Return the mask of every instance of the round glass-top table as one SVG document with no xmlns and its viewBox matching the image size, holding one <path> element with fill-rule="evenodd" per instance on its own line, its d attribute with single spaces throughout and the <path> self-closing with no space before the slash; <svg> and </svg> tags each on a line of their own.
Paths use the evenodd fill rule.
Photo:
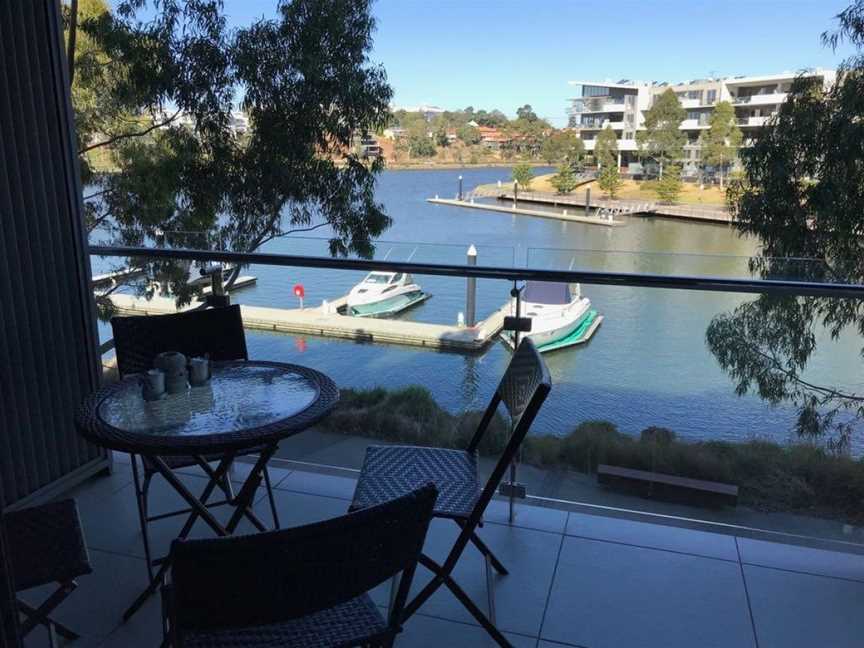
<svg viewBox="0 0 864 648">
<path fill-rule="evenodd" d="M 338 400 L 338 389 L 331 379 L 322 373 L 302 366 L 264 361 L 240 361 L 213 364 L 212 377 L 205 385 L 190 388 L 178 394 L 166 394 L 161 400 L 149 401 L 144 399 L 140 376 L 129 376 L 96 392 L 79 409 L 77 420 L 82 434 L 92 442 L 110 449 L 146 455 L 174 455 L 209 454 L 272 443 L 306 429 L 328 413 Z"/>
</svg>

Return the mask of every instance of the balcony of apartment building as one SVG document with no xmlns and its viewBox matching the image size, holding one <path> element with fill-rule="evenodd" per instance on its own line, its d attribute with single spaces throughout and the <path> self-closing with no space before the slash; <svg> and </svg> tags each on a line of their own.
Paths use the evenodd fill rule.
<svg viewBox="0 0 864 648">
<path fill-rule="evenodd" d="M 0 43 L 34 44 L 5 59 L 8 73 L 0 76 L 0 109 L 0 195 L 3 212 L 0 252 L 11 270 L 0 283 L 2 411 L 0 474 L 0 549 L 0 647 L 45 646 L 52 634 L 81 636 L 68 645 L 134 648 L 162 645 L 165 626 L 191 614 L 192 630 L 221 622 L 194 598 L 176 598 L 178 583 L 194 572 L 204 580 L 198 593 L 246 622 L 197 633 L 195 646 L 351 645 L 357 625 L 375 633 L 407 596 L 414 602 L 428 582 L 444 586 L 393 622 L 397 646 L 663 647 L 858 647 L 864 632 L 864 530 L 858 520 L 806 510 L 773 511 L 783 497 L 758 508 L 743 475 L 670 474 L 676 464 L 711 472 L 722 462 L 710 443 L 688 446 L 661 427 L 663 415 L 695 399 L 704 413 L 692 428 L 725 422 L 727 430 L 759 433 L 766 412 L 751 404 L 720 407 L 712 393 L 702 393 L 699 363 L 669 364 L 666 351 L 684 344 L 695 355 L 704 345 L 704 322 L 691 317 L 696 308 L 720 314 L 756 293 L 847 299 L 864 298 L 864 285 L 810 282 L 797 259 L 784 280 L 765 281 L 750 274 L 747 256 L 637 254 L 590 250 L 480 246 L 480 263 L 466 261 L 464 245 L 402 243 L 372 259 L 330 258 L 325 241 L 298 239 L 291 255 L 163 247 L 145 237 L 142 248 L 91 246 L 86 237 L 57 4 L 46 0 L 0 14 Z M 249 359 L 212 366 L 216 381 L 236 363 L 268 367 L 263 379 L 220 391 L 179 392 L 147 402 L 141 375 L 117 376 L 121 349 L 109 324 L 97 322 L 93 300 L 95 272 L 116 264 L 149 282 L 145 260 L 194 269 L 196 262 L 221 279 L 219 262 L 251 267 L 282 288 L 304 271 L 351 286 L 370 271 L 409 274 L 470 314 L 466 322 L 431 322 L 343 317 L 325 305 L 289 310 L 233 291 L 227 296 L 242 319 L 231 331 Z M 531 333 L 523 300 L 571 298 L 576 287 L 595 304 L 582 322 L 616 343 L 571 365 L 557 350 L 514 356 L 511 343 Z M 214 426 L 279 413 L 299 417 L 324 393 L 331 408 L 275 443 L 276 422 L 264 424 L 264 448 L 234 436 L 236 447 L 172 468 L 162 458 L 172 447 L 164 439 L 176 426 L 213 444 Z M 446 495 L 441 505 L 460 506 L 456 520 L 436 518 L 414 549 L 401 546 L 391 518 L 379 517 L 399 491 L 433 480 Z M 179 312 L 173 297 L 148 296 L 148 282 L 114 294 L 134 328 Z M 586 406 L 599 400 L 632 422 L 626 434 L 590 420 L 574 429 Z M 459 410 L 438 411 L 415 385 L 435 385 L 459 398 Z M 407 459 L 411 445 L 440 446 L 433 456 L 454 458 L 433 478 L 433 464 Z M 306 581 L 319 598 L 289 597 L 295 574 L 329 573 L 325 582 Z M 188 344 L 228 336 L 228 328 L 197 325 L 182 336 Z M 642 362 L 658 389 L 622 388 L 621 381 Z M 375 371 L 385 391 L 350 392 L 361 367 Z M 129 334 L 141 359 L 169 334 L 164 326 L 159 334 Z M 265 557 L 241 549 L 305 538 L 305 563 L 283 545 L 269 545 Z M 399 595 L 398 566 L 412 567 L 423 550 L 412 589 Z M 472 447 L 470 433 L 483 420 L 496 426 L 488 444 Z M 359 494 L 384 498 L 382 506 L 349 516 Z M 684 321 L 674 334 L 656 328 L 656 317 L 665 311 Z M 394 453 L 384 473 L 367 482 L 375 453 Z M 493 419 L 478 415 L 499 397 L 513 410 Z M 195 304 L 197 317 L 226 312 L 213 298 Z M 22 568 L 55 573 L 31 588 Z M 155 419 L 153 447 L 132 450 Z M 643 326 L 645 338 L 632 346 L 620 342 L 628 331 Z M 773 474 L 778 492 L 797 486 L 786 473 Z M 273 599 L 295 602 L 303 613 L 274 610 Z M 326 587 L 360 596 L 368 584 L 368 595 L 342 603 Z M 374 581 L 366 572 L 386 567 L 398 577 Z M 381 520 L 361 538 L 343 529 Z M 168 569 L 188 549 L 187 573 Z M 301 322 L 307 331 L 292 340 L 282 330 Z M 275 369 L 295 371 L 283 392 Z M 657 462 L 670 448 L 675 459 L 660 470 Z M 318 338 L 334 325 L 344 338 Z M 139 472 L 146 469 L 149 491 L 143 496 Z M 207 496 L 215 490 L 225 493 L 218 507 Z M 523 393 L 543 395 L 521 407 Z M 306 337 L 322 342 L 307 355 Z"/>
<path fill-rule="evenodd" d="M 734 96 L 731 102 L 735 105 L 748 105 L 757 106 L 781 104 L 786 100 L 787 94 L 786 92 L 773 91 L 775 92 L 769 92 L 739 96 Z"/>
<path fill-rule="evenodd" d="M 571 110 L 571 112 L 583 114 L 602 113 L 622 113 L 627 109 L 627 105 L 624 99 L 606 96 L 598 96 L 573 100 Z"/>
<path fill-rule="evenodd" d="M 773 114 L 768 115 L 748 116 L 740 117 L 736 117 L 736 122 L 739 127 L 762 127 L 772 118 Z"/>
</svg>

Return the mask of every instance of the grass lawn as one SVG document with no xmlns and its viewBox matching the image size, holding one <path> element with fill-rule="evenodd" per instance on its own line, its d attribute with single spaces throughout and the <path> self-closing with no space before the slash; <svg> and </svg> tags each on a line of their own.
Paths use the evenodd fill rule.
<svg viewBox="0 0 864 648">
<path fill-rule="evenodd" d="M 716 186 L 708 186 L 704 189 L 700 189 L 698 184 L 692 183 L 683 183 L 682 190 L 677 202 L 681 204 L 691 205 L 726 206 L 725 191 Z M 654 189 L 655 181 L 638 182 L 631 180 L 624 180 L 621 188 L 615 197 L 623 199 L 653 201 L 658 199 Z M 531 184 L 530 191 L 547 192 L 555 193 L 555 188 L 548 182 L 554 174 L 548 174 L 535 177 Z M 580 193 L 590 187 L 594 196 L 605 196 L 594 181 L 588 184 L 580 186 L 574 193 Z"/>
</svg>

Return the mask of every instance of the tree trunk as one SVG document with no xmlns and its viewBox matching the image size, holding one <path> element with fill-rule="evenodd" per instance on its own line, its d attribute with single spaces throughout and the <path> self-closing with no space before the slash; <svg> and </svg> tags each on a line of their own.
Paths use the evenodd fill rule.
<svg viewBox="0 0 864 648">
<path fill-rule="evenodd" d="M 659 163 L 659 179 L 662 179 L 663 175 L 663 163 L 662 158 Z"/>
<path fill-rule="evenodd" d="M 74 79 L 75 67 L 75 54 L 77 35 L 78 9 L 78 0 L 70 0 L 70 21 L 67 48 L 67 59 L 70 88 Z"/>
</svg>

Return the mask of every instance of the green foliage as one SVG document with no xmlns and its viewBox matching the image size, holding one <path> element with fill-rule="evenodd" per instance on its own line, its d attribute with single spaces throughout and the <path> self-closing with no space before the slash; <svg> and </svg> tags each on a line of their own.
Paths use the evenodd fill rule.
<svg viewBox="0 0 864 648">
<path fill-rule="evenodd" d="M 530 189 L 531 183 L 534 177 L 533 171 L 531 165 L 525 162 L 514 165 L 512 172 L 512 177 L 518 184 L 520 188 L 526 189 Z"/>
<path fill-rule="evenodd" d="M 530 104 L 526 104 L 516 110 L 517 119 L 523 119 L 529 122 L 535 122 L 539 119 L 536 114 L 533 110 Z"/>
<path fill-rule="evenodd" d="M 457 137 L 467 145 L 472 145 L 479 144 L 481 140 L 481 135 L 479 129 L 466 123 L 457 130 Z"/>
<path fill-rule="evenodd" d="M 601 167 L 608 166 L 617 166 L 618 145 L 616 133 L 608 124 L 598 135 L 596 139 L 594 151 L 594 156 Z"/>
<path fill-rule="evenodd" d="M 614 198 L 623 183 L 616 160 L 606 163 L 601 166 L 598 176 L 597 181 L 598 186 L 612 198 Z"/>
<path fill-rule="evenodd" d="M 677 439 L 673 431 L 656 427 L 645 428 L 637 438 L 623 433 L 608 421 L 591 420 L 580 423 L 564 436 L 529 435 L 523 443 L 523 462 L 540 467 L 593 473 L 601 463 L 680 476 L 740 485 L 741 504 L 762 510 L 814 513 L 855 523 L 864 522 L 864 461 L 835 455 L 810 445 L 781 446 L 768 441 L 730 442 L 688 442 Z M 379 388 L 367 390 L 343 390 L 337 408 L 317 427 L 325 432 L 353 435 L 391 442 L 460 449 L 467 447 L 482 417 L 482 411 L 470 411 L 455 415 L 443 410 L 425 388 L 412 386 L 392 391 Z M 508 428 L 503 418 L 496 415 L 479 448 L 481 456 L 498 456 L 508 440 Z"/>
<path fill-rule="evenodd" d="M 436 153 L 436 148 L 435 144 L 431 138 L 424 134 L 416 134 L 410 136 L 408 140 L 409 153 L 411 157 L 433 157 Z"/>
<path fill-rule="evenodd" d="M 388 120 L 391 94 L 383 68 L 368 63 L 374 21 L 364 0 L 329 3 L 301 0 L 280 3 L 275 17 L 237 28 L 230 27 L 220 0 L 163 0 L 154 6 L 135 0 L 122 0 L 109 14 L 99 2 L 80 2 L 73 96 L 83 180 L 92 190 L 86 201 L 89 225 L 106 229 L 106 237 L 118 243 L 207 248 L 249 252 L 297 227 L 329 224 L 331 254 L 372 256 L 374 239 L 391 223 L 373 194 L 380 162 L 368 163 L 350 154 L 355 134 L 378 131 Z M 181 303 L 189 300 L 188 271 L 160 263 L 148 266 L 157 278 L 169 277 L 171 289 Z M 247 134 L 237 134 L 231 127 L 231 115 L 237 95 L 252 126 Z M 92 152 L 110 149 L 114 168 L 111 173 L 89 167 Z M 74 20 L 66 10 L 65 23 Z"/>
<path fill-rule="evenodd" d="M 671 164 L 665 168 L 662 177 L 656 182 L 656 193 L 661 201 L 668 204 L 675 204 L 682 189 L 681 170 L 680 166 L 676 164 Z"/>
<path fill-rule="evenodd" d="M 550 183 L 556 190 L 560 194 L 570 194 L 578 185 L 578 181 L 569 162 L 558 167 L 557 173 L 550 179 Z"/>
<path fill-rule="evenodd" d="M 445 147 L 449 146 L 450 142 L 448 138 L 446 129 L 442 127 L 436 130 L 434 137 L 435 137 L 435 144 L 440 147 Z"/>
<path fill-rule="evenodd" d="M 723 187 L 723 175 L 725 167 L 733 163 L 742 142 L 742 134 L 735 120 L 735 114 L 733 105 L 726 101 L 720 101 L 715 107 L 709 121 L 709 129 L 700 137 L 701 143 L 701 158 L 703 164 L 718 167 L 721 187 Z"/>
<path fill-rule="evenodd" d="M 557 163 L 565 160 L 571 163 L 575 163 L 581 160 L 584 153 L 584 145 L 581 139 L 572 131 L 554 131 L 549 136 L 544 138 L 541 147 L 541 157 L 549 164 Z"/>
<path fill-rule="evenodd" d="M 656 160 L 660 166 L 662 176 L 666 166 L 673 162 L 680 160 L 683 156 L 683 148 L 687 140 L 686 134 L 679 128 L 686 115 L 686 111 L 682 106 L 673 90 L 669 88 L 657 97 L 655 103 L 645 113 L 645 130 L 637 131 L 636 138 L 642 156 Z"/>
<path fill-rule="evenodd" d="M 840 68 L 837 82 L 826 90 L 820 80 L 802 77 L 795 81 L 786 101 L 752 146 L 740 149 L 743 179 L 730 185 L 727 193 L 736 228 L 743 234 L 759 238 L 759 254 L 751 262 L 752 270 L 767 279 L 793 277 L 802 281 L 864 283 L 861 256 L 860 234 L 864 226 L 864 178 L 861 153 L 864 148 L 864 110 L 860 101 L 864 93 L 864 1 L 858 0 L 838 16 L 839 28 L 822 36 L 829 45 L 847 41 L 857 50 Z M 712 320 L 705 336 L 710 350 L 732 380 L 739 394 L 754 393 L 771 403 L 790 402 L 799 410 L 795 428 L 800 435 L 815 437 L 828 435 L 825 444 L 832 449 L 845 449 L 864 416 L 864 399 L 855 385 L 843 386 L 804 378 L 823 329 L 835 339 L 846 330 L 860 335 L 864 330 L 864 301 L 853 299 L 817 297 L 762 296 Z"/>
</svg>

